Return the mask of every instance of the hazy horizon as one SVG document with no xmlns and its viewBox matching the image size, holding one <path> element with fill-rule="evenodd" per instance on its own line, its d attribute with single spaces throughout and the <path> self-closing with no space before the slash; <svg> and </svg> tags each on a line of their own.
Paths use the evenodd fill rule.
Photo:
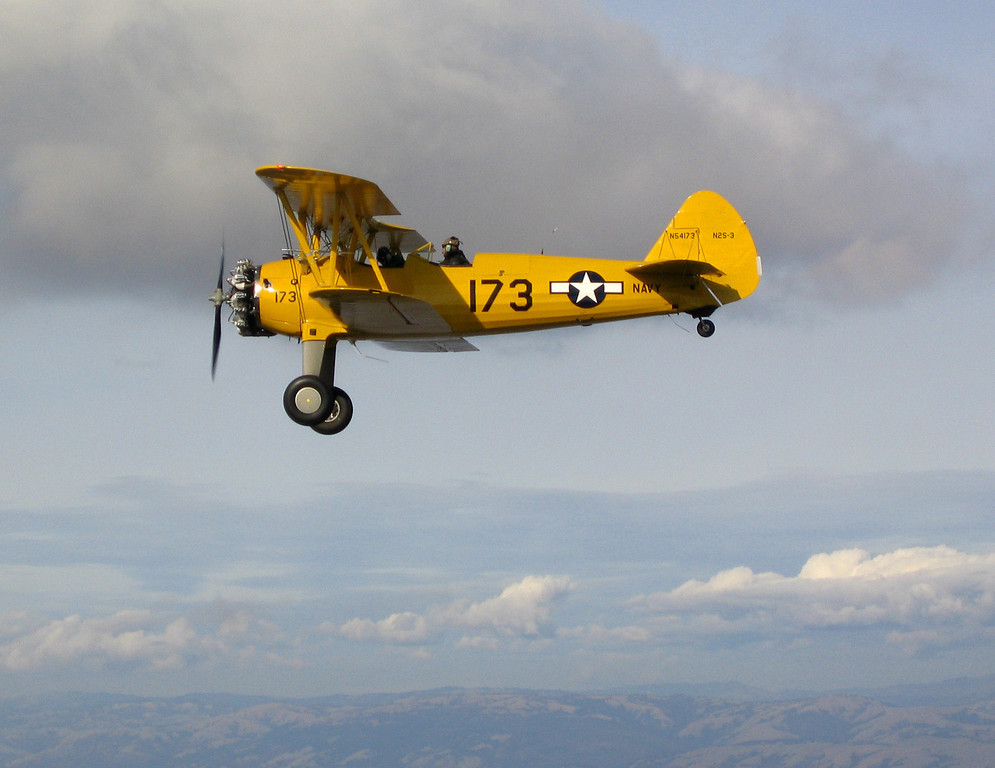
<svg viewBox="0 0 995 768">
<path fill-rule="evenodd" d="M 995 670 L 995 482 L 992 230 L 992 8 L 972 2 L 938 15 L 927 3 L 819 5 L 567 0 L 522 6 L 507 0 L 262 3 L 0 2 L 6 41 L 0 56 L 0 259 L 5 277 L 0 545 L 0 680 L 10 696 L 78 690 L 168 696 L 203 690 L 279 696 L 486 686 L 572 690 L 720 683 L 809 691 L 931 683 Z M 533 251 L 641 259 L 683 200 L 698 188 L 720 191 L 747 220 L 765 267 L 757 293 L 715 313 L 715 337 L 699 339 L 689 318 L 664 318 L 476 340 L 479 353 L 425 356 L 343 347 L 336 374 L 357 408 L 348 431 L 329 439 L 289 422 L 280 400 L 300 366 L 299 346 L 284 339 L 245 339 L 226 326 L 216 382 L 210 381 L 211 294 L 222 240 L 228 258 L 276 259 L 283 242 L 276 203 L 253 169 L 280 161 L 374 179 L 403 214 L 398 221 L 437 241 L 457 233 L 467 253 Z"/>
</svg>

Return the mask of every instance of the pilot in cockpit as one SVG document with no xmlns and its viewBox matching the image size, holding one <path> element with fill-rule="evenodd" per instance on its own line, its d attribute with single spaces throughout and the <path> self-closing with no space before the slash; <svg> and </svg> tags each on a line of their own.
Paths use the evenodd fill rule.
<svg viewBox="0 0 995 768">
<path fill-rule="evenodd" d="M 461 242 L 457 237 L 453 236 L 444 241 L 443 248 L 444 257 L 442 262 L 442 266 L 469 266 L 470 263 L 461 249 Z"/>
<path fill-rule="evenodd" d="M 378 263 L 381 268 L 394 268 L 403 267 L 405 262 L 402 254 L 398 250 L 390 248 L 386 246 L 381 246 L 377 252 L 377 259 Z"/>
</svg>

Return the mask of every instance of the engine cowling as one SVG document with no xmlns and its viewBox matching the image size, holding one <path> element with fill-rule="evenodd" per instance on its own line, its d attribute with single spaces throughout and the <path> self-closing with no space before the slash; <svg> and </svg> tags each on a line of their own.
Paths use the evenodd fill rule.
<svg viewBox="0 0 995 768">
<path fill-rule="evenodd" d="M 298 337 L 301 333 L 301 294 L 295 263 L 291 258 L 262 265 L 258 270 L 255 279 L 255 302 L 258 324 L 266 332 L 271 334 L 275 333 Z"/>
</svg>

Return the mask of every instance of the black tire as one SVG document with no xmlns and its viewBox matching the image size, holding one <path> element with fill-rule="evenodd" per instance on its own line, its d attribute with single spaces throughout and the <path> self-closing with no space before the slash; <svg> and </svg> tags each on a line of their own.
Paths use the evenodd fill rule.
<svg viewBox="0 0 995 768">
<path fill-rule="evenodd" d="M 334 386 L 331 391 L 332 409 L 326 420 L 318 424 L 311 425 L 312 429 L 320 434 L 327 435 L 337 434 L 346 428 L 350 422 L 353 414 L 353 404 L 346 392 Z"/>
<path fill-rule="evenodd" d="M 296 423 L 306 426 L 311 426 L 324 422 L 333 408 L 334 403 L 326 384 L 315 376 L 305 375 L 292 380 L 285 391 L 283 401 L 287 415 Z"/>
<path fill-rule="evenodd" d="M 701 318 L 698 323 L 697 327 L 697 331 L 700 336 L 704 338 L 707 338 L 713 335 L 715 331 L 715 323 L 706 318 Z"/>
</svg>

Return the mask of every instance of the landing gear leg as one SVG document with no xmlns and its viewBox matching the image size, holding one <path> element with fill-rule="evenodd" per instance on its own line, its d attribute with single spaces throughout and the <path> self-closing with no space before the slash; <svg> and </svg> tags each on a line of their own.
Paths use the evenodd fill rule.
<svg viewBox="0 0 995 768">
<path fill-rule="evenodd" d="M 291 419 L 322 434 L 336 434 L 347 427 L 353 415 L 352 401 L 344 391 L 334 386 L 335 357 L 337 339 L 303 341 L 303 375 L 291 382 L 284 395 L 284 406 Z"/>
</svg>

